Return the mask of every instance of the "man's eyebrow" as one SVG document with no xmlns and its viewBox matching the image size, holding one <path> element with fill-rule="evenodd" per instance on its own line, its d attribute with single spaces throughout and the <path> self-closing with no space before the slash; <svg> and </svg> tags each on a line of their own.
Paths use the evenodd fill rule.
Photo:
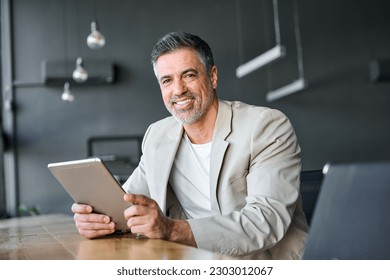
<svg viewBox="0 0 390 280">
<path fill-rule="evenodd" d="M 199 71 L 194 68 L 190 68 L 186 69 L 179 74 L 183 75 L 187 73 L 192 72 L 199 73 Z M 168 75 L 161 76 L 159 79 L 159 81 L 161 81 L 167 78 L 170 78 L 174 75 L 170 74 L 166 74 Z"/>
<path fill-rule="evenodd" d="M 199 71 L 193 68 L 189 68 L 181 72 L 182 75 L 188 73 L 189 72 L 193 72 L 198 73 Z"/>
<path fill-rule="evenodd" d="M 163 80 L 167 78 L 170 78 L 172 76 L 170 75 L 163 75 L 165 76 L 161 76 L 159 79 L 160 82 Z"/>
</svg>

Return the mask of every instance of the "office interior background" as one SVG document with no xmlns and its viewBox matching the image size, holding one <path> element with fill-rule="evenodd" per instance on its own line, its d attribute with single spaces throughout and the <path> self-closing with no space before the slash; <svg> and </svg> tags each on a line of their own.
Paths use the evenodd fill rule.
<svg viewBox="0 0 390 280">
<path fill-rule="evenodd" d="M 1 0 L 1 105 L 2 121 L 0 205 L 0 217 L 23 215 L 29 209 L 36 213 L 69 213 L 72 200 L 47 169 L 47 163 L 85 158 L 88 154 L 88 140 L 92 137 L 116 136 L 142 136 L 149 124 L 169 115 L 163 104 L 159 88 L 150 63 L 150 52 L 158 38 L 170 31 L 187 31 L 198 35 L 207 41 L 212 48 L 219 71 L 218 97 L 222 99 L 233 100 L 279 109 L 289 117 L 296 131 L 302 150 L 302 170 L 319 170 L 328 162 L 351 161 L 377 161 L 390 159 L 390 90 L 388 62 L 390 58 L 390 2 L 385 0 L 278 1 L 280 41 L 287 51 L 283 57 L 240 78 L 235 75 L 237 67 L 273 48 L 278 38 L 275 27 L 273 0 L 200 0 L 193 2 L 174 0 L 33 0 Z M 302 76 L 307 83 L 304 89 L 272 101 L 266 100 L 269 92 L 290 84 Z M 86 42 L 93 20 L 97 20 L 100 30 L 107 40 L 105 46 L 97 50 L 90 49 Z M 91 76 L 84 84 L 76 84 L 71 77 L 78 57 L 82 57 L 84 66 Z M 134 157 L 134 147 L 120 142 L 113 153 L 118 157 Z M 75 98 L 72 103 L 61 100 L 65 80 L 69 80 L 70 88 Z"/>
</svg>

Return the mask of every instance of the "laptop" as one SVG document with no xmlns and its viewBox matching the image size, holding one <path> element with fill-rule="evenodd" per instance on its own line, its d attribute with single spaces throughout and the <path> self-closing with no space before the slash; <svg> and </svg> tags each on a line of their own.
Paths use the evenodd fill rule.
<svg viewBox="0 0 390 280">
<path fill-rule="evenodd" d="M 97 158 L 90 158 L 78 160 L 53 163 L 47 165 L 50 171 L 75 202 L 83 204 L 87 204 L 93 207 L 94 212 L 108 215 L 116 225 L 116 232 L 129 232 L 124 215 L 124 210 L 133 204 L 124 201 L 123 197 L 125 193 L 120 184 L 105 166 L 101 159 Z"/>
<path fill-rule="evenodd" d="M 328 260 L 332 259 L 355 260 L 390 260 L 390 162 L 372 162 L 368 163 L 345 163 L 329 164 L 324 167 L 324 178 L 316 206 L 313 215 L 306 247 L 303 259 Z"/>
</svg>

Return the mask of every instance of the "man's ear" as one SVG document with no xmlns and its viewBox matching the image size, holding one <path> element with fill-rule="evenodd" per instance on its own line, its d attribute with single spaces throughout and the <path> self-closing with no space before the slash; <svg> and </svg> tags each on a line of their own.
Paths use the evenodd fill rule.
<svg viewBox="0 0 390 280">
<path fill-rule="evenodd" d="M 211 69 L 211 81 L 213 89 L 216 89 L 217 88 L 218 80 L 218 71 L 216 65 L 214 65 Z"/>
</svg>

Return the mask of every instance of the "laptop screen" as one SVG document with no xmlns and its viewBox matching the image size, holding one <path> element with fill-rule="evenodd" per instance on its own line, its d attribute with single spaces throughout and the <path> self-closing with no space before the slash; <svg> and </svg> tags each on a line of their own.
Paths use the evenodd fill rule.
<svg viewBox="0 0 390 280">
<path fill-rule="evenodd" d="M 390 259 L 390 162 L 376 162 L 372 163 L 350 163 L 328 164 L 324 169 L 324 178 L 310 227 L 304 259 L 359 259 L 363 260 L 374 259 Z"/>
</svg>

